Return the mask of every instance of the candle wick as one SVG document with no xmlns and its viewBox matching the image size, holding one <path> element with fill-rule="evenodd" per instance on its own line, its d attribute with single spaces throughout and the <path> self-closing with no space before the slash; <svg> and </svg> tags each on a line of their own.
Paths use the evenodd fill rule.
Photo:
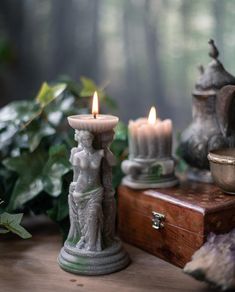
<svg viewBox="0 0 235 292">
<path fill-rule="evenodd" d="M 96 113 L 93 114 L 94 119 L 96 119 Z"/>
</svg>

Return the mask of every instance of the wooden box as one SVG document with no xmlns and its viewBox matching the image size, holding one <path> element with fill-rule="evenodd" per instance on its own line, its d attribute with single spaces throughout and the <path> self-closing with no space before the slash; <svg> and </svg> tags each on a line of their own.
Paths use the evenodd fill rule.
<svg viewBox="0 0 235 292">
<path fill-rule="evenodd" d="M 219 233 L 226 233 L 235 227 L 235 196 L 230 196 L 223 193 L 214 185 L 186 182 L 182 182 L 179 186 L 166 189 L 152 189 L 141 191 L 131 189 L 125 186 L 120 186 L 118 190 L 118 227 L 121 238 L 125 241 L 134 245 L 178 266 L 183 267 L 191 258 L 193 254 L 205 241 L 207 236 L 210 232 Z"/>
</svg>

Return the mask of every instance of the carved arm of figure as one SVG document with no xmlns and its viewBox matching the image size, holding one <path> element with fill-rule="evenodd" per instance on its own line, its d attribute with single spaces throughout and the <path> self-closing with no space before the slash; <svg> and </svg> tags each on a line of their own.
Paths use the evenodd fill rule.
<svg viewBox="0 0 235 292">
<path fill-rule="evenodd" d="M 106 148 L 105 153 L 105 157 L 108 163 L 111 167 L 116 165 L 116 159 L 115 155 L 111 152 L 109 148 Z"/>
<path fill-rule="evenodd" d="M 79 172 L 79 165 L 77 161 L 77 155 L 81 150 L 81 149 L 74 147 L 71 151 L 70 160 L 69 160 L 71 163 L 73 167 L 73 182 L 76 182 L 78 178 Z"/>
</svg>

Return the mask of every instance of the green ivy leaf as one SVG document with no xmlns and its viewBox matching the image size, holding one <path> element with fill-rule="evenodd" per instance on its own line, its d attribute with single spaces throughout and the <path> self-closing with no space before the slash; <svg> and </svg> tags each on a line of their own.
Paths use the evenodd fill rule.
<svg viewBox="0 0 235 292">
<path fill-rule="evenodd" d="M 82 88 L 80 92 L 80 96 L 82 97 L 86 97 L 91 96 L 93 95 L 95 91 L 98 91 L 98 87 L 94 82 L 93 80 L 83 77 L 80 78 L 80 79 L 82 86 Z"/>
<path fill-rule="evenodd" d="M 63 83 L 54 85 L 55 86 L 49 86 L 48 83 L 44 82 L 41 87 L 36 97 L 36 99 L 41 106 L 41 107 L 45 107 L 47 105 L 61 94 L 66 88 L 66 84 Z"/>
<path fill-rule="evenodd" d="M 16 125 L 18 125 L 23 122 L 23 123 L 27 122 L 32 119 L 37 112 L 38 112 L 39 108 L 35 101 L 29 101 L 24 100 L 20 101 L 15 101 L 10 103 L 4 107 L 0 110 L 0 124 L 6 126 L 8 125 L 8 122 L 12 123 L 12 122 Z"/>
<path fill-rule="evenodd" d="M 35 116 L 39 109 L 38 105 L 35 104 L 35 101 L 16 101 L 18 102 L 13 102 L 8 105 L 4 107 L 0 110 L 0 150 L 2 151 L 3 155 L 7 154 L 8 146 L 13 145 L 15 137 L 21 128 L 22 125 L 28 122 Z"/>
<path fill-rule="evenodd" d="M 121 169 L 121 162 L 127 157 L 128 149 L 128 145 L 127 128 L 125 124 L 121 122 L 119 122 L 115 128 L 115 134 L 113 143 L 111 145 L 111 149 L 115 156 L 118 163 L 114 168 L 113 166 L 113 179 L 112 183 L 114 188 L 118 187 L 121 181 L 124 174 L 123 173 Z"/>
<path fill-rule="evenodd" d="M 68 200 L 68 188 L 67 188 L 65 189 L 64 189 L 60 196 L 58 198 L 56 205 L 51 209 L 47 211 L 48 216 L 53 220 L 57 222 L 59 222 L 63 220 L 69 215 Z"/>
<path fill-rule="evenodd" d="M 120 140 L 125 141 L 127 140 L 128 130 L 127 132 L 127 127 L 123 122 L 119 122 L 115 128 L 114 131 L 115 129 L 115 134 L 114 139 L 116 140 Z"/>
<path fill-rule="evenodd" d="M 74 110 L 74 106 L 75 98 L 72 96 L 66 96 L 62 95 L 57 98 L 57 99 L 53 101 L 53 103 L 48 104 L 44 112 L 47 117 L 47 119 L 50 123 L 52 125 L 55 127 L 59 126 L 64 118 L 72 113 L 70 112 Z"/>
<path fill-rule="evenodd" d="M 26 131 L 22 132 L 27 136 L 28 144 L 31 153 L 32 152 L 38 147 L 38 146 L 43 138 L 55 134 L 56 130 L 47 123 L 43 122 L 33 121 L 28 127 Z"/>
<path fill-rule="evenodd" d="M 62 176 L 64 175 L 71 170 L 71 166 L 68 159 L 68 153 L 66 148 L 65 145 L 55 145 L 50 148 L 49 153 L 49 158 L 43 170 L 43 178 L 44 190 L 49 194 L 55 197 L 59 196 L 61 192 L 62 186 Z"/>
<path fill-rule="evenodd" d="M 96 85 L 94 81 L 88 78 L 82 77 L 80 79 L 82 87 L 80 92 L 80 96 L 82 97 L 86 97 L 93 96 L 94 92 L 97 91 L 99 98 L 102 99 L 105 97 L 104 91 Z"/>
<path fill-rule="evenodd" d="M 7 146 L 9 146 L 12 142 L 13 138 L 17 132 L 18 131 L 18 127 L 14 125 L 9 123 L 6 127 L 5 129 L 0 132 L 0 150 L 4 152 L 6 149 L 7 151 Z"/>
<path fill-rule="evenodd" d="M 13 61 L 14 61 L 15 57 L 14 50 L 9 40 L 4 37 L 1 36 L 0 43 L 0 62 L 3 64 L 8 64 Z"/>
<path fill-rule="evenodd" d="M 5 234 L 10 232 L 8 229 L 1 227 L 0 228 L 0 234 Z"/>
<path fill-rule="evenodd" d="M 115 110 L 118 108 L 117 102 L 109 96 L 105 96 L 104 100 L 106 101 L 104 102 L 106 107 L 110 109 Z"/>
<path fill-rule="evenodd" d="M 21 238 L 26 239 L 31 237 L 31 235 L 24 227 L 20 225 L 23 215 L 22 213 L 18 214 L 10 214 L 6 212 L 5 212 L 0 215 L 0 224 L 1 228 L 0 233 L 6 233 L 10 231 L 20 236 Z"/>
<path fill-rule="evenodd" d="M 67 91 L 71 94 L 77 98 L 78 97 L 80 97 L 81 86 L 82 85 L 77 82 L 73 80 L 68 76 L 64 75 L 63 75 L 59 77 L 58 82 L 63 83 L 65 83 L 67 86 Z"/>
<path fill-rule="evenodd" d="M 18 157 L 9 158 L 4 160 L 3 163 L 7 168 L 18 173 L 19 176 L 17 180 L 8 206 L 8 210 L 15 210 L 34 198 L 43 190 L 53 197 L 60 196 L 62 185 L 62 176 L 72 169 L 68 160 L 68 155 L 66 147 L 63 145 L 54 145 L 49 150 L 49 158 L 47 153 L 40 148 L 31 153 L 26 153 Z"/>
<path fill-rule="evenodd" d="M 32 199 L 40 193 L 43 189 L 43 183 L 41 177 L 41 173 L 48 155 L 39 148 L 37 150 L 31 153 L 25 153 L 18 157 L 9 158 L 4 160 L 3 163 L 8 169 L 16 172 L 19 176 L 14 187 L 12 195 L 10 201 L 8 205 L 8 210 L 14 210 L 21 207 L 28 201 Z"/>
<path fill-rule="evenodd" d="M 176 171 L 180 173 L 184 173 L 188 168 L 188 164 L 186 162 L 182 157 L 183 156 L 182 154 L 182 150 L 180 146 L 179 146 L 176 148 L 175 152 L 176 160 Z M 180 143 L 180 139 L 181 135 L 179 131 L 176 136 L 177 142 L 178 142 L 177 144 L 179 145 Z"/>
</svg>

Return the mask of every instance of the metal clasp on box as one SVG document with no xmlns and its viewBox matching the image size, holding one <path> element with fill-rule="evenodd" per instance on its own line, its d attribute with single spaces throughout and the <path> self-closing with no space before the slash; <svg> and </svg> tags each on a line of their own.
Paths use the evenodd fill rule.
<svg viewBox="0 0 235 292">
<path fill-rule="evenodd" d="M 152 217 L 153 215 L 152 222 L 152 226 L 153 228 L 158 230 L 164 228 L 164 224 L 163 221 L 165 220 L 165 216 L 163 214 L 153 211 L 152 212 Z"/>
</svg>

